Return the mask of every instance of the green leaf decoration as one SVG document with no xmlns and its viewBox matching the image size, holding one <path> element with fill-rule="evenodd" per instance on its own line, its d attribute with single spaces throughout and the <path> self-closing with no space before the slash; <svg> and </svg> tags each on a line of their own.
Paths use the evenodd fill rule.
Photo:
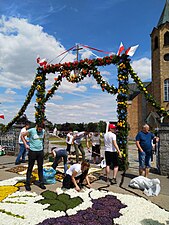
<svg viewBox="0 0 169 225">
<path fill-rule="evenodd" d="M 55 199 L 59 196 L 57 194 L 51 191 L 48 190 L 44 192 L 43 191 L 42 195 L 44 198 L 51 199 Z"/>
<path fill-rule="evenodd" d="M 62 211 L 64 211 L 64 213 L 67 209 L 66 203 L 65 205 L 64 203 L 57 200 L 55 200 L 55 204 L 50 205 L 47 209 L 53 211 L 59 211 L 57 210 Z"/>
<path fill-rule="evenodd" d="M 67 208 L 69 208 L 67 209 L 74 208 L 78 205 L 82 203 L 82 199 L 79 197 L 74 198 L 70 199 L 67 205 Z"/>
<path fill-rule="evenodd" d="M 67 203 L 69 201 L 70 197 L 68 194 L 62 194 L 58 195 L 57 199 L 62 202 Z"/>
<path fill-rule="evenodd" d="M 45 209 L 49 210 L 56 211 L 63 211 L 65 212 L 69 209 L 74 208 L 83 202 L 83 200 L 79 197 L 70 198 L 70 196 L 69 195 L 64 193 L 59 195 L 51 191 L 46 191 L 42 193 L 42 196 L 45 198 L 41 200 L 39 200 L 35 203 L 43 204 L 41 205 L 48 204 L 50 205 Z"/>
<path fill-rule="evenodd" d="M 57 200 L 55 199 L 45 199 L 47 198 L 43 199 L 36 202 L 39 203 L 43 205 L 46 204 L 50 204 L 51 205 L 55 204 Z"/>
</svg>

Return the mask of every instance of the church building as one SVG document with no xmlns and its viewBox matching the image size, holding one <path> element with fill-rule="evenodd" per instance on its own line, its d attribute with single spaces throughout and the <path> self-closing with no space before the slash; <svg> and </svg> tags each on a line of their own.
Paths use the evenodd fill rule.
<svg viewBox="0 0 169 225">
<path fill-rule="evenodd" d="M 157 102 L 167 111 L 169 110 L 169 0 L 166 1 L 164 8 L 158 23 L 156 27 L 154 27 L 150 35 L 151 39 L 152 76 L 152 82 L 144 82 L 144 86 L 145 86 L 149 93 L 151 93 Z M 163 124 L 169 124 L 169 122 L 155 111 L 157 110 L 148 102 L 146 102 L 144 95 L 140 92 L 135 83 L 131 83 L 129 86 L 128 109 L 128 122 L 130 130 L 129 131 L 129 139 L 135 139 L 136 133 L 142 129 L 142 125 L 146 123 L 150 125 L 151 130 L 157 130 Z"/>
</svg>

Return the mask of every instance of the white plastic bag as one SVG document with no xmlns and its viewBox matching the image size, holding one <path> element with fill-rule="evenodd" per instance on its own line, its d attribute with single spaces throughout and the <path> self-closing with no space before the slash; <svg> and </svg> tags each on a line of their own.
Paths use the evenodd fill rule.
<svg viewBox="0 0 169 225">
<path fill-rule="evenodd" d="M 105 168 L 106 167 L 106 163 L 105 159 L 103 159 L 100 164 L 101 169 L 102 168 Z"/>
<path fill-rule="evenodd" d="M 142 176 L 139 176 L 134 178 L 130 181 L 129 186 L 131 187 L 139 189 L 144 191 L 144 195 L 145 194 L 148 196 L 157 196 L 160 192 L 161 189 L 160 184 L 160 180 L 158 178 L 154 179 L 150 179 Z"/>
</svg>

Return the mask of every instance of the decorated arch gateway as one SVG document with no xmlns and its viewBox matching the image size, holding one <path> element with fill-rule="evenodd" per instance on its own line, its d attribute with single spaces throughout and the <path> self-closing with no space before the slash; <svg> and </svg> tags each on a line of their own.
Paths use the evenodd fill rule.
<svg viewBox="0 0 169 225">
<path fill-rule="evenodd" d="M 67 81 L 74 83 L 78 83 L 88 76 L 93 76 L 94 78 L 100 86 L 102 90 L 114 95 L 117 94 L 117 107 L 118 121 L 117 126 L 118 132 L 117 137 L 117 141 L 122 154 L 122 169 L 126 169 L 128 164 L 128 160 L 127 139 L 128 135 L 127 112 L 128 86 L 129 78 L 129 74 L 137 85 L 139 89 L 144 95 L 147 101 L 151 103 L 156 109 L 159 114 L 164 117 L 169 117 L 169 113 L 157 103 L 153 96 L 150 94 L 144 86 L 143 83 L 134 71 L 130 64 L 130 60 L 126 50 L 125 54 L 112 55 L 101 58 L 92 59 L 86 59 L 78 61 L 72 62 L 68 62 L 56 64 L 47 64 L 47 62 L 43 62 L 38 59 L 37 61 L 40 65 L 37 69 L 36 77 L 26 97 L 26 99 L 23 105 L 16 116 L 4 127 L 4 131 L 6 131 L 22 116 L 36 91 L 35 117 L 36 123 L 43 123 L 45 119 L 45 105 L 48 100 L 53 96 L 55 92 L 61 84 L 63 79 L 67 79 Z M 118 78 L 118 88 L 104 80 L 99 71 L 97 67 L 103 66 L 110 65 L 113 64 L 117 66 Z M 47 91 L 45 85 L 47 74 L 51 73 L 57 73 L 55 80 L 51 88 Z"/>
</svg>

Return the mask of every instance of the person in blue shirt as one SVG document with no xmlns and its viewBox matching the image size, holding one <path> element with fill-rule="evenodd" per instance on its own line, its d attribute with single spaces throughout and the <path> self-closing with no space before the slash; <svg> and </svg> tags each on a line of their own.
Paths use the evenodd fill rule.
<svg viewBox="0 0 169 225">
<path fill-rule="evenodd" d="M 44 137 L 45 135 L 44 124 L 37 124 L 36 127 L 29 129 L 21 135 L 21 138 L 25 146 L 25 147 L 28 151 L 28 167 L 26 177 L 26 183 L 25 188 L 27 191 L 31 191 L 30 182 L 31 184 L 31 176 L 34 164 L 35 164 L 35 160 L 37 160 L 38 171 L 39 181 L 39 187 L 42 189 L 46 189 L 45 185 L 44 187 L 43 174 L 43 168 L 44 150 Z M 28 136 L 29 138 L 29 146 L 26 141 L 25 136 Z"/>
<path fill-rule="evenodd" d="M 138 149 L 139 163 L 139 175 L 143 175 L 143 173 L 145 177 L 148 177 L 149 173 L 149 170 L 151 166 L 151 162 L 152 148 L 152 141 L 155 137 L 154 134 L 149 131 L 149 126 L 150 125 L 146 124 L 142 126 L 142 130 L 136 135 L 136 145 Z"/>
</svg>

